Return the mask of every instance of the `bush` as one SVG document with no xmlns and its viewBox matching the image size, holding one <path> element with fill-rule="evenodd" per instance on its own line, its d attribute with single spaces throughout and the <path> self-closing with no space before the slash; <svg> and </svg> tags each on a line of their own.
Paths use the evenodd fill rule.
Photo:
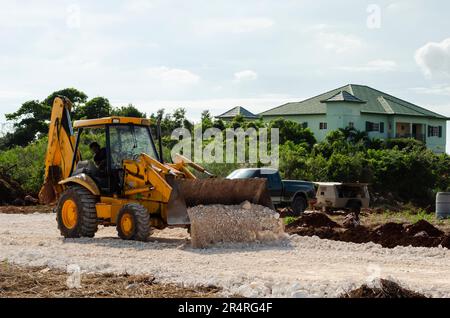
<svg viewBox="0 0 450 318">
<path fill-rule="evenodd" d="M 4 169 L 8 169 L 8 172 L 15 181 L 19 182 L 25 191 L 30 194 L 36 196 L 42 186 L 44 178 L 44 163 L 47 147 L 48 138 L 43 138 L 25 147 L 16 147 L 9 150 L 0 152 L 0 166 Z"/>
<path fill-rule="evenodd" d="M 410 138 L 401 138 L 399 139 L 390 139 L 386 140 L 385 144 L 385 148 L 388 149 L 409 150 L 411 150 L 416 148 L 424 150 L 426 149 L 426 147 L 424 143 L 418 140 Z"/>
</svg>

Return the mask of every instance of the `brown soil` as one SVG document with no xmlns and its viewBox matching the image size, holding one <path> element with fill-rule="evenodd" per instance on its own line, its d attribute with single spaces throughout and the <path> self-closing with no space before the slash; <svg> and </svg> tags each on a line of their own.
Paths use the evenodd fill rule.
<svg viewBox="0 0 450 318">
<path fill-rule="evenodd" d="M 390 298 L 388 299 L 397 298 L 412 298 L 416 299 L 421 298 L 428 298 L 423 295 L 406 289 L 400 286 L 397 283 L 382 279 L 380 281 L 380 286 L 375 288 L 364 285 L 357 289 L 351 291 L 345 294 L 341 295 L 341 298 Z"/>
<path fill-rule="evenodd" d="M 340 225 L 333 221 L 326 215 L 322 213 L 311 213 L 309 214 L 305 214 L 301 216 L 298 220 L 291 224 L 292 227 L 321 227 L 336 228 L 340 227 Z"/>
<path fill-rule="evenodd" d="M 22 198 L 26 195 L 22 188 L 20 184 L 10 178 L 5 174 L 0 171 L 0 205 L 3 204 L 10 204 L 15 200 L 18 198 Z"/>
<path fill-rule="evenodd" d="M 110 275 L 81 275 L 81 289 L 69 289 L 66 283 L 69 274 L 45 268 L 34 268 L 22 267 L 6 264 L 0 264 L 0 298 L 86 298 L 84 297 L 93 298 L 204 298 L 219 297 L 220 290 L 214 287 L 206 288 L 183 288 L 172 285 L 163 285 L 154 282 L 154 278 L 150 276 L 132 276 L 124 275 L 120 276 Z"/>
<path fill-rule="evenodd" d="M 302 236 L 317 236 L 323 239 L 328 239 L 338 241 L 357 243 L 357 244 L 372 242 L 379 244 L 386 248 L 393 248 L 397 246 L 430 247 L 436 247 L 440 246 L 450 249 L 450 235 L 443 232 L 424 220 L 411 225 L 406 225 L 398 223 L 388 223 L 374 228 L 362 226 L 348 229 L 344 229 L 323 214 L 316 213 L 309 216 L 307 214 L 286 227 L 286 232 L 290 234 L 296 234 Z M 320 219 L 320 222 L 304 222 L 305 218 Z"/>
<path fill-rule="evenodd" d="M 5 214 L 24 214 L 43 213 L 52 213 L 53 211 L 53 207 L 51 206 L 38 205 L 36 206 L 0 206 L 0 213 Z"/>
<path fill-rule="evenodd" d="M 415 236 L 417 234 L 421 232 L 425 232 L 431 237 L 438 237 L 444 235 L 444 232 L 438 229 L 426 221 L 422 220 L 415 224 L 411 225 L 406 228 L 406 233 L 411 236 Z"/>
</svg>

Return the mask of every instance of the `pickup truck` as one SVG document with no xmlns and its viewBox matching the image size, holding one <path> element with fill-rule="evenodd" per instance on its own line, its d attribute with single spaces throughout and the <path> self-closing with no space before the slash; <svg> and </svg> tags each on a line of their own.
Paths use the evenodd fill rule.
<svg viewBox="0 0 450 318">
<path fill-rule="evenodd" d="M 309 205 L 313 205 L 317 202 L 315 186 L 312 182 L 288 180 L 282 180 L 278 170 L 265 168 L 250 168 L 248 169 L 240 169 L 236 170 L 229 175 L 226 179 L 239 179 L 262 178 L 266 178 L 268 181 L 268 187 L 273 203 L 276 208 L 285 207 L 289 207 L 292 209 L 294 216 L 299 216 L 307 209 Z"/>
</svg>

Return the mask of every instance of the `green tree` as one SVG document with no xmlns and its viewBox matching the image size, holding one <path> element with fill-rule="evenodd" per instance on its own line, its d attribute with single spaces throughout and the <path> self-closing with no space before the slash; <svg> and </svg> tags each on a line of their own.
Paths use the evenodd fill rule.
<svg viewBox="0 0 450 318">
<path fill-rule="evenodd" d="M 182 108 L 178 108 L 176 109 L 175 109 L 172 116 L 173 120 L 173 125 L 174 129 L 176 128 L 180 128 L 184 127 L 184 125 L 186 118 L 186 109 Z"/>
<path fill-rule="evenodd" d="M 108 99 L 103 97 L 97 97 L 92 99 L 85 104 L 80 107 L 77 114 L 79 118 L 88 119 L 92 119 L 105 117 L 109 117 L 112 112 L 112 107 Z"/>
<path fill-rule="evenodd" d="M 288 141 L 280 146 L 280 170 L 285 178 L 290 179 L 304 179 L 307 177 L 306 173 L 307 169 L 307 165 L 306 161 L 308 157 L 309 153 L 307 149 L 309 145 L 305 144 L 301 145 L 296 144 L 292 141 Z"/>
<path fill-rule="evenodd" d="M 361 153 L 351 156 L 343 154 L 338 153 L 334 153 L 330 158 L 327 163 L 328 175 L 330 181 L 343 182 L 369 182 L 368 178 L 368 174 L 365 168 L 365 162 L 364 158 Z"/>
<path fill-rule="evenodd" d="M 311 130 L 302 126 L 302 125 L 295 122 L 279 118 L 269 123 L 269 128 L 274 128 L 279 129 L 280 137 L 280 143 L 283 144 L 288 141 L 291 141 L 298 144 L 306 143 L 310 149 L 316 142 L 317 142 Z"/>
<path fill-rule="evenodd" d="M 243 128 L 245 127 L 245 120 L 243 116 L 242 115 L 239 115 L 235 116 L 229 125 L 229 127 L 234 129 Z"/>
<path fill-rule="evenodd" d="M 46 98 L 46 99 L 41 103 L 51 107 L 53 106 L 54 99 L 59 96 L 63 96 L 69 99 L 72 103 L 73 104 L 72 113 L 76 115 L 79 110 L 79 107 L 87 101 L 88 97 L 85 93 L 74 88 L 67 88 L 60 90 L 53 93 Z"/>
<path fill-rule="evenodd" d="M 215 120 L 214 119 L 213 126 L 213 127 L 223 131 L 224 130 L 226 129 L 226 125 L 223 120 L 219 119 Z"/>
<path fill-rule="evenodd" d="M 204 130 L 208 129 L 213 127 L 213 122 L 211 114 L 209 110 L 206 110 L 202 112 L 201 117 L 201 121 L 203 129 Z"/>
<path fill-rule="evenodd" d="M 15 146 L 25 146 L 40 137 L 48 134 L 48 123 L 50 120 L 53 103 L 56 96 L 66 96 L 73 104 L 72 112 L 76 112 L 80 104 L 85 102 L 87 98 L 86 94 L 73 88 L 67 88 L 55 92 L 48 96 L 45 100 L 41 102 L 37 100 L 28 101 L 22 104 L 20 108 L 16 112 L 5 115 L 6 119 L 14 122 L 14 131 L 9 133 L 4 137 L 0 139 L 0 149 L 8 149 Z"/>
<path fill-rule="evenodd" d="M 140 111 L 134 106 L 131 104 L 127 105 L 129 106 L 123 106 L 112 110 L 112 115 L 117 116 L 126 117 L 145 118 L 147 117 L 146 113 L 144 113 Z"/>
<path fill-rule="evenodd" d="M 35 140 L 38 136 L 48 134 L 48 122 L 50 119 L 51 111 L 51 107 L 36 100 L 25 102 L 19 109 L 19 110 L 13 113 L 7 114 L 5 116 L 8 121 L 14 121 L 14 131 L 3 137 L 0 143 L 3 149 L 8 149 L 14 146 L 24 146 Z"/>
</svg>

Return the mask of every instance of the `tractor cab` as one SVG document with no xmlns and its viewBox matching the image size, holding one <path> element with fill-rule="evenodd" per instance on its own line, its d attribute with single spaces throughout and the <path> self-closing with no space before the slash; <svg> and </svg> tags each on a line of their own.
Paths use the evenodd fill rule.
<svg viewBox="0 0 450 318">
<path fill-rule="evenodd" d="M 123 178 L 124 176 L 123 165 L 124 160 L 136 160 L 142 153 L 147 154 L 151 157 L 159 161 L 159 157 L 150 129 L 150 122 L 148 119 L 117 117 L 108 118 L 76 121 L 74 124 L 74 129 L 76 133 L 76 139 L 74 147 L 74 154 L 71 165 L 70 177 L 85 174 L 92 178 L 95 182 L 101 195 L 106 195 L 121 194 L 121 189 L 123 189 Z"/>
</svg>

